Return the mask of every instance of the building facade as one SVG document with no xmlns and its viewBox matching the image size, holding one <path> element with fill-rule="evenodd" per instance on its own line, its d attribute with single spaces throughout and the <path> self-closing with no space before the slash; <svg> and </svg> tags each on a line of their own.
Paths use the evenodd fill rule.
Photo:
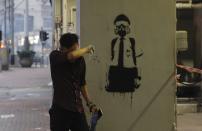
<svg viewBox="0 0 202 131">
<path fill-rule="evenodd" d="M 14 52 L 14 55 L 17 55 L 17 51 L 19 51 L 23 49 L 25 33 L 25 23 L 24 25 L 25 19 L 25 6 L 26 0 L 14 0 L 14 6 L 12 6 L 12 0 L 6 0 L 6 9 L 5 6 L 5 0 L 0 0 L 0 28 L 3 32 L 3 34 L 7 34 L 3 37 L 6 42 L 7 42 L 7 46 Z M 29 41 L 31 45 L 31 49 L 35 51 L 38 55 L 41 55 L 42 51 L 42 45 L 40 40 L 39 35 L 40 30 L 43 30 L 49 33 L 49 39 L 46 41 L 45 48 L 47 50 L 51 49 L 52 43 L 52 26 L 53 28 L 52 19 L 52 8 L 49 0 L 28 0 L 28 23 Z M 12 29 L 11 31 L 12 25 L 11 27 L 12 21 L 11 22 L 12 14 L 11 12 L 13 7 L 14 11 L 14 23 L 13 21 L 14 27 L 14 43 L 11 42 L 12 38 Z M 5 16 L 6 13 L 6 18 Z M 5 27 L 6 24 L 6 29 Z"/>
</svg>

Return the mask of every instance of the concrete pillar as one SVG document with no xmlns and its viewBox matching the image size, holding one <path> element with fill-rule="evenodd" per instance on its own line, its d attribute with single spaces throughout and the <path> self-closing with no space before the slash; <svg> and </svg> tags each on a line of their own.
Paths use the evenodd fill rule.
<svg viewBox="0 0 202 131">
<path fill-rule="evenodd" d="M 103 109 L 104 115 L 98 124 L 97 131 L 175 131 L 175 93 L 176 89 L 175 76 L 175 38 L 176 22 L 175 1 L 149 0 L 142 1 L 138 0 L 80 0 L 80 35 L 81 45 L 84 46 L 91 44 L 95 44 L 96 51 L 93 59 L 86 58 L 87 68 L 87 79 L 89 90 L 94 102 Z M 114 67 L 114 71 L 110 70 L 119 78 L 112 78 L 121 84 L 122 79 L 124 79 L 124 74 L 127 69 L 130 70 L 129 76 L 125 75 L 130 79 L 134 77 L 135 86 L 131 88 L 126 86 L 118 87 L 113 87 L 113 90 L 106 90 L 106 86 L 109 81 L 109 71 L 112 66 Z M 120 26 L 122 23 L 126 28 L 127 35 L 125 37 L 123 31 L 124 40 L 128 40 L 124 44 L 124 66 L 117 66 L 117 60 L 113 61 L 112 58 L 112 49 L 114 52 L 114 59 L 118 57 L 120 46 L 119 42 L 121 41 L 120 37 L 121 33 L 117 34 L 117 30 L 114 31 L 115 27 L 117 29 L 123 28 Z M 135 50 L 136 61 L 131 59 L 133 50 Z M 138 72 L 137 74 L 133 73 L 136 68 Z M 124 14 L 129 20 L 121 15 Z M 132 46 L 134 42 L 135 39 L 135 47 Z M 119 82 L 117 79 L 122 77 Z M 126 81 L 131 84 L 127 79 Z M 133 72 L 131 68 L 134 68 Z M 122 68 L 124 71 L 120 71 Z M 141 78 L 139 80 L 137 76 Z M 124 21 L 126 25 L 123 24 Z"/>
<path fill-rule="evenodd" d="M 67 15 L 68 17 L 68 10 L 67 6 L 68 4 L 68 0 L 63 0 L 62 3 L 63 12 L 62 10 L 63 14 L 62 12 L 63 16 L 62 14 L 63 21 L 61 22 L 63 22 L 62 27 L 63 33 L 66 33 L 67 32 L 68 22 Z"/>
<path fill-rule="evenodd" d="M 63 33 L 71 32 L 74 33 L 76 32 L 76 24 L 77 24 L 75 20 L 75 13 L 74 9 L 76 9 L 76 0 L 63 0 L 63 5 L 62 3 L 63 7 Z"/>
<path fill-rule="evenodd" d="M 76 28 L 76 32 L 79 36 L 80 34 L 80 0 L 76 0 L 77 14 L 77 19 L 76 24 L 77 26 Z"/>
<path fill-rule="evenodd" d="M 63 9 L 62 4 L 62 0 L 55 0 L 53 1 L 54 15 L 54 34 L 53 47 L 51 48 L 56 49 L 58 49 L 60 44 L 59 43 L 60 36 L 62 33 L 62 15 Z"/>
</svg>

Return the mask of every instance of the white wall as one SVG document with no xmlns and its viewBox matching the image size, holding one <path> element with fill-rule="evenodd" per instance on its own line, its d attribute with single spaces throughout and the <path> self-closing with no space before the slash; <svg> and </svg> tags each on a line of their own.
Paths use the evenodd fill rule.
<svg viewBox="0 0 202 131">
<path fill-rule="evenodd" d="M 96 103 L 103 109 L 104 115 L 102 119 L 99 122 L 97 131 L 174 131 L 173 125 L 175 121 L 175 113 L 174 109 L 175 105 L 175 91 L 176 87 L 175 82 L 175 24 L 175 1 L 153 0 L 143 0 L 145 1 L 136 0 L 80 0 L 80 10 L 81 22 L 80 20 L 81 45 L 85 46 L 92 43 L 96 46 L 96 54 L 101 63 L 90 61 L 86 56 L 87 70 L 87 80 L 91 96 Z M 105 91 L 107 66 L 109 62 L 111 40 L 115 37 L 113 22 L 116 16 L 122 13 L 126 14 L 131 19 L 131 37 L 135 37 L 137 48 L 141 48 L 144 53 L 143 57 L 137 58 L 137 65 L 139 69 L 141 69 L 141 85 L 132 95 L 133 97 L 131 105 L 131 93 L 119 94 L 121 93 L 110 93 Z"/>
</svg>

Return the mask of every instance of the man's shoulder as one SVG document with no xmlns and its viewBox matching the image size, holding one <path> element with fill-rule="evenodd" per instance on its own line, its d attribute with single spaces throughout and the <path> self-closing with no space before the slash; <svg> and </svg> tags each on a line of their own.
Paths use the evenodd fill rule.
<svg viewBox="0 0 202 131">
<path fill-rule="evenodd" d="M 54 50 L 52 51 L 51 51 L 50 55 L 58 53 L 60 53 L 60 51 L 58 50 Z"/>
<path fill-rule="evenodd" d="M 52 52 L 48 55 L 51 57 L 54 56 L 61 53 L 60 52 L 59 50 L 55 50 L 51 51 Z"/>
</svg>

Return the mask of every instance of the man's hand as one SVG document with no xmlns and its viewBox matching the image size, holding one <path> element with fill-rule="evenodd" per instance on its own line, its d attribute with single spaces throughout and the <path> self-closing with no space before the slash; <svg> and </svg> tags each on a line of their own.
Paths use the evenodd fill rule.
<svg viewBox="0 0 202 131">
<path fill-rule="evenodd" d="M 90 98 L 88 93 L 87 86 L 88 85 L 84 85 L 83 87 L 82 85 L 81 91 L 82 95 L 86 102 L 87 107 L 88 107 L 90 112 L 94 112 L 97 111 L 97 107 L 96 104 L 93 103 Z"/>
<path fill-rule="evenodd" d="M 92 102 L 88 102 L 87 105 L 89 109 L 89 111 L 93 113 L 97 111 L 98 110 L 96 105 Z"/>
<path fill-rule="evenodd" d="M 93 45 L 89 45 L 87 48 L 88 51 L 87 52 L 91 54 L 94 54 L 95 50 L 95 47 Z"/>
</svg>

